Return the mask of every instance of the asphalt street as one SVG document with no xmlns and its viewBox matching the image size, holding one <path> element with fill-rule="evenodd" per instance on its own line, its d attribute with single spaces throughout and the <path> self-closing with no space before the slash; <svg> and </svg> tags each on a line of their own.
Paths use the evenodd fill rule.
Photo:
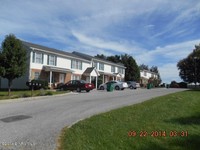
<svg viewBox="0 0 200 150">
<path fill-rule="evenodd" d="M 66 126 L 70 126 L 78 121 L 99 113 L 104 112 L 121 107 L 138 103 L 148 100 L 155 97 L 164 95 L 176 92 L 182 91 L 185 89 L 173 89 L 159 88 L 149 90 L 145 89 L 129 90 L 108 92 L 104 91 L 98 91 L 94 90 L 89 93 L 71 93 L 66 95 L 58 96 L 50 96 L 46 97 L 22 99 L 11 101 L 0 101 L 0 150 L 54 150 L 56 147 L 56 142 L 61 130 Z"/>
</svg>

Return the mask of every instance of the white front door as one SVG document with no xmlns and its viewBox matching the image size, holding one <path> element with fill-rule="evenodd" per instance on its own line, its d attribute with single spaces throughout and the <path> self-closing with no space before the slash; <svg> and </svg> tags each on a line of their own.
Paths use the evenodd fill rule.
<svg viewBox="0 0 200 150">
<path fill-rule="evenodd" d="M 63 78 L 65 78 L 65 74 L 59 74 L 59 81 L 60 83 L 64 83 L 65 79 Z"/>
</svg>

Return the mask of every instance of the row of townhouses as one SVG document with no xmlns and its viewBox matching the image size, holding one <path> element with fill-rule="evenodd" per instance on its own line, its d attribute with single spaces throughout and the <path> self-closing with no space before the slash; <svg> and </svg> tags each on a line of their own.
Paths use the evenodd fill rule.
<svg viewBox="0 0 200 150">
<path fill-rule="evenodd" d="M 143 85 L 147 85 L 147 83 L 148 83 L 150 78 L 158 79 L 158 74 L 154 72 L 152 72 L 148 70 L 140 70 L 140 84 Z"/>
<path fill-rule="evenodd" d="M 14 80 L 12 88 L 17 89 L 24 89 L 28 88 L 25 83 L 34 79 L 44 80 L 48 81 L 50 88 L 55 88 L 60 83 L 65 83 L 71 80 L 79 79 L 83 79 L 90 83 L 93 82 L 97 89 L 97 83 L 99 80 L 103 83 L 112 80 L 118 80 L 123 81 L 125 74 L 125 68 L 123 64 L 118 64 L 88 55 L 78 52 L 74 52 L 70 53 L 63 51 L 31 43 L 22 41 L 23 45 L 26 49 L 28 58 L 27 63 L 28 65 L 26 74 L 22 77 Z M 0 78 L 0 88 L 8 88 L 8 83 L 7 79 Z"/>
</svg>

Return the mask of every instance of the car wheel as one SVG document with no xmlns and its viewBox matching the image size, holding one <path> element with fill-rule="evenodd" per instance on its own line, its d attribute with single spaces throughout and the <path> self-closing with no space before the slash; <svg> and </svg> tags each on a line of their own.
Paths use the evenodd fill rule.
<svg viewBox="0 0 200 150">
<path fill-rule="evenodd" d="M 133 86 L 130 86 L 130 89 L 133 89 Z"/>
<path fill-rule="evenodd" d="M 124 90 L 124 88 L 120 89 L 123 90 Z"/>
<path fill-rule="evenodd" d="M 104 87 L 102 86 L 101 85 L 100 90 L 104 90 Z"/>
<path fill-rule="evenodd" d="M 90 92 L 90 90 L 86 90 L 86 92 Z"/>
<path fill-rule="evenodd" d="M 118 85 L 117 87 L 116 85 L 115 90 L 119 90 L 120 89 Z"/>
<path fill-rule="evenodd" d="M 62 91 L 65 89 L 63 87 L 59 89 Z"/>
<path fill-rule="evenodd" d="M 78 87 L 76 91 L 78 92 L 81 92 L 81 89 L 79 88 Z"/>
</svg>

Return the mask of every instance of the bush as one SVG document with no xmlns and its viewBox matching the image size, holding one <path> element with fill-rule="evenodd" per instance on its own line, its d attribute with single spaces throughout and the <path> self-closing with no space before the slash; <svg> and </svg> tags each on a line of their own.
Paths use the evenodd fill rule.
<svg viewBox="0 0 200 150">
<path fill-rule="evenodd" d="M 27 97 L 31 97 L 31 95 L 27 93 L 23 93 L 21 96 L 21 97 L 26 98 Z"/>
<path fill-rule="evenodd" d="M 53 92 L 49 91 L 44 94 L 46 95 L 53 95 Z"/>
<path fill-rule="evenodd" d="M 187 83 L 183 82 L 180 82 L 179 85 L 180 88 L 187 88 Z"/>
<path fill-rule="evenodd" d="M 48 89 L 48 81 L 44 80 L 35 80 L 35 79 L 31 81 L 32 84 L 36 84 L 33 88 L 34 90 L 43 89 L 41 88 L 45 89 Z M 29 85 L 29 82 L 26 82 L 26 85 L 30 88 L 28 89 L 32 89 L 31 85 Z"/>
</svg>

